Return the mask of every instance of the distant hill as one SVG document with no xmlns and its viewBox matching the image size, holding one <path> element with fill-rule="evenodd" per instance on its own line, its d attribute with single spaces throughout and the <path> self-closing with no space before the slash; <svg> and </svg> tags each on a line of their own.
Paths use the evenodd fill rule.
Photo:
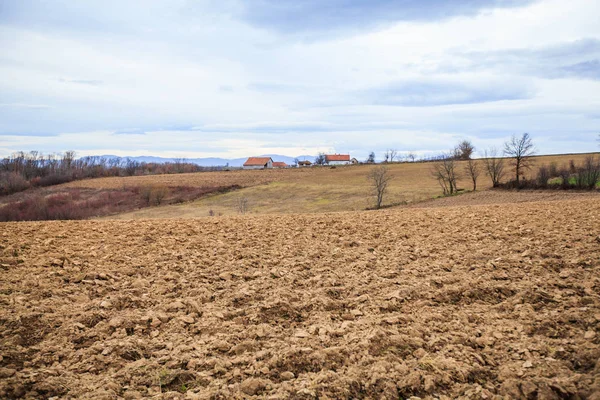
<svg viewBox="0 0 600 400">
<path fill-rule="evenodd" d="M 223 166 L 228 165 L 232 167 L 241 167 L 248 158 L 243 158 L 228 159 L 222 158 L 185 158 L 185 162 L 193 163 L 198 165 L 207 167 L 214 166 Z M 139 162 L 154 163 L 159 163 L 174 162 L 176 158 L 169 158 L 150 156 L 142 156 L 130 157 L 124 156 L 120 158 L 128 158 Z M 290 165 L 294 164 L 294 157 L 272 154 L 259 155 L 265 157 L 271 157 L 275 161 L 284 162 Z M 297 157 L 300 160 L 308 160 L 313 161 L 316 156 L 304 155 Z M 100 157 L 111 158 L 115 158 L 115 155 L 103 155 Z"/>
</svg>

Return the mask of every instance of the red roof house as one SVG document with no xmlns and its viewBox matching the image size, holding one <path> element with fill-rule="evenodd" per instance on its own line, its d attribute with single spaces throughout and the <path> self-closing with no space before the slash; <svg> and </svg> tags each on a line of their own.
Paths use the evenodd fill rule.
<svg viewBox="0 0 600 400">
<path fill-rule="evenodd" d="M 350 164 L 351 160 L 350 159 L 350 155 L 346 154 L 335 154 L 331 155 L 325 155 L 325 163 L 329 165 L 343 165 Z"/>
<path fill-rule="evenodd" d="M 269 157 L 250 157 L 243 165 L 244 170 L 245 169 L 268 169 L 273 168 L 273 162 L 271 158 Z"/>
</svg>

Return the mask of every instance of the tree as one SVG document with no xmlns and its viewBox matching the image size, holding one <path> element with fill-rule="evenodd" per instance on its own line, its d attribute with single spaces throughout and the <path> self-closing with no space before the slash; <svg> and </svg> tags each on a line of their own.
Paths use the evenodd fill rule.
<svg viewBox="0 0 600 400">
<path fill-rule="evenodd" d="M 297 167 L 300 161 L 299 158 L 294 158 L 294 166 Z"/>
<path fill-rule="evenodd" d="M 375 154 L 374 152 L 370 152 L 368 157 L 366 161 L 368 163 L 375 163 Z"/>
<path fill-rule="evenodd" d="M 480 174 L 480 167 L 479 163 L 475 160 L 469 158 L 466 165 L 465 166 L 465 170 L 467 174 L 471 179 L 473 184 L 473 191 L 476 191 L 477 184 L 477 180 Z"/>
<path fill-rule="evenodd" d="M 368 178 L 371 183 L 371 186 L 373 190 L 373 194 L 376 199 L 375 209 L 380 209 L 382 205 L 384 196 L 386 193 L 389 183 L 393 178 L 389 171 L 387 167 L 383 166 L 374 167 L 368 174 Z"/>
<path fill-rule="evenodd" d="M 395 149 L 388 149 L 384 154 L 384 162 L 394 162 L 394 160 L 397 156 L 397 150 Z"/>
<path fill-rule="evenodd" d="M 520 137 L 513 135 L 509 141 L 505 143 L 504 154 L 512 158 L 513 158 L 513 164 L 515 168 L 517 186 L 519 183 L 520 177 L 523 170 L 530 168 L 532 161 L 531 157 L 535 154 L 535 149 L 531 138 L 528 133 L 525 133 Z"/>
<path fill-rule="evenodd" d="M 494 146 L 489 149 L 484 151 L 484 164 L 487 175 L 491 178 L 493 187 L 498 187 L 504 175 L 504 159 L 497 157 L 498 151 Z"/>
<path fill-rule="evenodd" d="M 416 154 L 412 151 L 408 153 L 407 158 L 409 160 L 412 162 L 414 162 L 416 158 Z"/>
<path fill-rule="evenodd" d="M 433 177 L 438 181 L 443 190 L 444 195 L 451 195 L 457 192 L 457 184 L 458 174 L 456 166 L 458 164 L 452 154 L 445 154 L 443 158 L 440 161 L 433 163 L 431 172 Z"/>
<path fill-rule="evenodd" d="M 247 198 L 242 196 L 237 199 L 236 203 L 236 207 L 239 214 L 246 214 L 249 210 L 249 205 L 248 200 Z"/>
<path fill-rule="evenodd" d="M 319 153 L 315 159 L 314 163 L 317 165 L 324 165 L 326 160 L 325 154 L 323 153 Z"/>
<path fill-rule="evenodd" d="M 466 140 L 462 140 L 455 148 L 454 151 L 455 157 L 459 160 L 467 160 L 471 159 L 471 157 L 475 150 L 475 148 L 470 141 Z"/>
</svg>

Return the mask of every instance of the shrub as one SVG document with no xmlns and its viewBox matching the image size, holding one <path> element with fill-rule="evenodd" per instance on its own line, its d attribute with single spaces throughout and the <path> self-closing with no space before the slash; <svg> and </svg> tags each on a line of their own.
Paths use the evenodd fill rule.
<svg viewBox="0 0 600 400">
<path fill-rule="evenodd" d="M 576 184 L 579 189 L 594 189 L 596 185 L 600 179 L 600 159 L 596 160 L 593 156 L 588 156 L 584 161 L 583 165 L 577 169 L 577 173 Z"/>
<path fill-rule="evenodd" d="M 536 181 L 538 186 L 542 188 L 546 188 L 548 186 L 548 182 L 552 176 L 551 176 L 550 172 L 550 168 L 544 165 L 541 165 L 538 170 Z"/>
<path fill-rule="evenodd" d="M 19 174 L 12 172 L 4 173 L 0 173 L 0 195 L 7 195 L 11 194 L 25 190 L 29 187 L 29 183 Z"/>
</svg>

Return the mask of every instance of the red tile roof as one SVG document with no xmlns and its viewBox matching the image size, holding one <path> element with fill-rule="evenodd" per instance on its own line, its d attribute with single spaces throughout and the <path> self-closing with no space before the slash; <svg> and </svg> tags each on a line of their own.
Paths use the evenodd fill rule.
<svg viewBox="0 0 600 400">
<path fill-rule="evenodd" d="M 284 168 L 288 166 L 285 162 L 273 162 L 273 167 Z"/>
<path fill-rule="evenodd" d="M 350 161 L 350 155 L 335 154 L 333 155 L 325 155 L 326 161 L 326 162 L 335 161 Z"/>
<path fill-rule="evenodd" d="M 263 166 L 267 164 L 271 159 L 270 157 L 251 157 L 242 165 L 247 166 Z"/>
</svg>

